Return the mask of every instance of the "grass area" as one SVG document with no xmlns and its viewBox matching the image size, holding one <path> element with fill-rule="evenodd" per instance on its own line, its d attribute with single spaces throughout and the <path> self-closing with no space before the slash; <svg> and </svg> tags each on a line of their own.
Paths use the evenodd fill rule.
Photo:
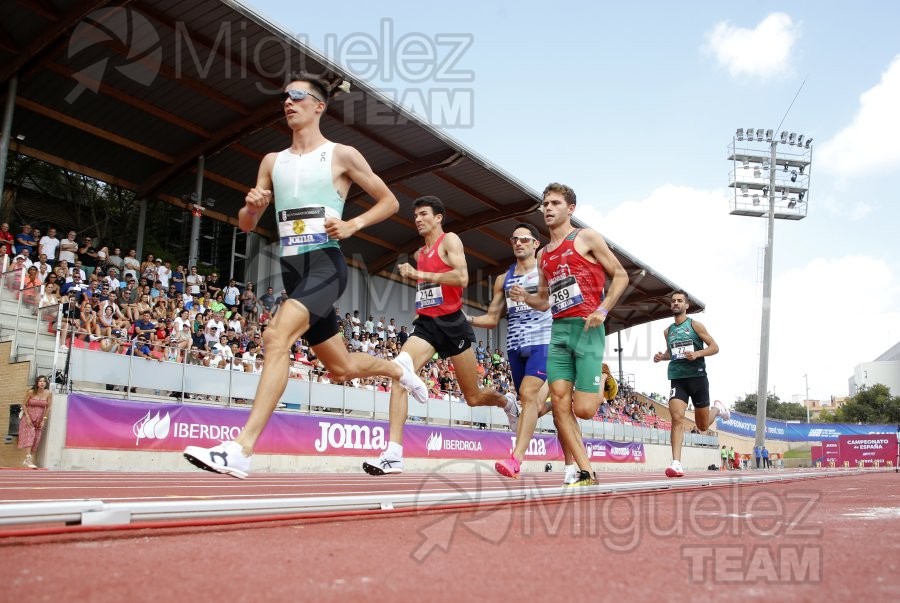
<svg viewBox="0 0 900 603">
<path fill-rule="evenodd" d="M 811 450 L 793 449 L 794 450 L 789 450 L 784 453 L 784 459 L 811 459 Z"/>
</svg>

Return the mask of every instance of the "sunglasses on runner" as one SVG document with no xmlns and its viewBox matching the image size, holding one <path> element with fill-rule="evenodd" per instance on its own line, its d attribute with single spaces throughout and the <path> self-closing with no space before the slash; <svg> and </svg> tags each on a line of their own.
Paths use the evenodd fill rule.
<svg viewBox="0 0 900 603">
<path fill-rule="evenodd" d="M 531 241 L 535 241 L 536 239 L 530 236 L 512 236 L 509 241 L 513 244 L 519 242 L 523 244 L 527 244 Z"/>
<path fill-rule="evenodd" d="M 289 99 L 296 102 L 303 101 L 308 95 L 320 102 L 323 102 L 312 93 L 305 90 L 297 89 L 292 89 L 284 92 L 280 97 L 282 103 Z"/>
</svg>

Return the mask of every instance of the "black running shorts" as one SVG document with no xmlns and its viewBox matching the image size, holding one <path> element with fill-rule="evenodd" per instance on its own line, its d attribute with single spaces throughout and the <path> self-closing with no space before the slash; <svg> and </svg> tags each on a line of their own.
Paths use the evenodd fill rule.
<svg viewBox="0 0 900 603">
<path fill-rule="evenodd" d="M 458 355 L 470 348 L 475 342 L 474 330 L 462 310 L 457 311 L 447 315 L 436 317 L 424 316 L 420 315 L 413 322 L 414 329 L 411 336 L 422 339 L 431 345 L 437 352 L 442 359 Z"/>
<path fill-rule="evenodd" d="M 695 377 L 676 379 L 671 380 L 671 389 L 669 399 L 677 399 L 687 403 L 690 398 L 695 408 L 704 408 L 710 406 L 709 385 L 708 378 L 704 375 Z"/>
<path fill-rule="evenodd" d="M 348 280 L 348 271 L 345 259 L 339 248 L 324 248 L 293 256 L 281 257 L 282 277 L 284 288 L 290 298 L 298 301 L 310 312 L 310 326 L 304 336 L 311 346 L 321 344 L 339 332 L 339 328 L 334 305 L 344 291 Z"/>
</svg>

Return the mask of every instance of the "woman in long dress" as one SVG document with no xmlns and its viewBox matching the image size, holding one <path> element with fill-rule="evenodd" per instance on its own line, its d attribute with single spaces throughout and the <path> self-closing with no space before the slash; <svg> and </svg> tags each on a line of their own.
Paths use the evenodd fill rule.
<svg viewBox="0 0 900 603">
<path fill-rule="evenodd" d="M 52 401 L 52 394 L 49 390 L 49 379 L 45 376 L 38 376 L 35 381 L 34 386 L 25 393 L 24 408 L 19 427 L 18 448 L 27 448 L 28 452 L 22 465 L 34 469 L 38 468 L 33 459 L 38 449 L 44 428 L 49 418 Z"/>
</svg>

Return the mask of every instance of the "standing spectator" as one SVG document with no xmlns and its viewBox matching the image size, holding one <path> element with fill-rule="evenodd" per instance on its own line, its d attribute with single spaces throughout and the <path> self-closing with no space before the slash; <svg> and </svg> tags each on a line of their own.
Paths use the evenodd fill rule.
<svg viewBox="0 0 900 603">
<path fill-rule="evenodd" d="M 82 244 L 79 249 L 78 256 L 87 278 L 90 278 L 96 267 L 98 257 L 97 254 L 97 250 L 93 244 L 93 240 L 90 236 L 85 236 Z"/>
<path fill-rule="evenodd" d="M 217 295 L 222 289 L 218 282 L 219 275 L 214 270 L 205 280 L 207 291 L 207 298 L 215 299 Z"/>
<path fill-rule="evenodd" d="M 31 225 L 26 223 L 22 225 L 22 232 L 15 236 L 15 253 L 21 255 L 24 249 L 28 249 L 30 250 L 36 247 L 37 243 L 36 243 L 32 234 L 32 229 Z"/>
<path fill-rule="evenodd" d="M 115 247 L 112 254 L 108 258 L 109 264 L 117 269 L 117 270 L 121 275 L 123 268 L 123 259 L 121 256 L 121 248 Z"/>
<path fill-rule="evenodd" d="M 721 459 L 721 470 L 728 470 L 727 462 L 728 460 L 728 452 L 726 446 L 722 445 L 720 453 Z"/>
<path fill-rule="evenodd" d="M 771 466 L 769 460 L 769 452 L 767 447 L 763 446 L 761 453 L 763 462 L 763 467 L 768 470 Z"/>
<path fill-rule="evenodd" d="M 140 262 L 136 257 L 136 249 L 130 249 L 127 255 L 123 260 L 123 267 L 125 271 L 124 273 L 127 282 L 127 276 L 131 276 L 137 280 L 140 269 Z"/>
<path fill-rule="evenodd" d="M 141 278 L 146 279 L 148 283 L 154 283 L 157 279 L 157 266 L 154 254 L 148 254 L 140 266 L 140 274 Z"/>
<path fill-rule="evenodd" d="M 735 467 L 735 452 L 733 448 L 733 446 L 731 446 L 728 450 L 728 465 L 729 469 L 734 469 Z"/>
<path fill-rule="evenodd" d="M 754 453 L 755 459 L 756 469 L 761 469 L 762 448 L 759 446 L 754 446 Z"/>
<path fill-rule="evenodd" d="M 289 299 L 287 292 L 284 288 L 281 292 L 280 297 L 276 299 L 275 306 L 273 310 L 273 314 L 278 311 L 279 307 L 285 302 Z"/>
<path fill-rule="evenodd" d="M 172 283 L 174 284 L 176 293 L 180 295 L 185 292 L 185 284 L 186 276 L 183 265 L 178 265 L 175 270 L 172 274 Z"/>
<path fill-rule="evenodd" d="M 189 292 L 194 298 L 202 296 L 204 283 L 204 277 L 197 273 L 197 266 L 190 266 L 189 273 L 186 279 L 186 284 Z"/>
<path fill-rule="evenodd" d="M 163 262 L 158 259 L 157 262 L 158 265 L 157 270 L 157 279 L 161 282 L 163 290 L 168 290 L 171 278 L 172 277 L 171 262 L 167 261 Z M 162 262 L 161 266 L 158 264 Z"/>
<path fill-rule="evenodd" d="M 352 325 L 352 330 L 353 334 L 357 335 L 361 335 L 361 329 L 362 325 L 359 316 L 359 311 L 355 310 L 351 319 Z"/>
<path fill-rule="evenodd" d="M 99 277 L 104 277 L 108 274 L 110 266 L 108 259 L 109 251 L 107 247 L 102 247 L 97 253 L 95 269 L 94 273 Z"/>
<path fill-rule="evenodd" d="M 270 315 L 272 314 L 276 301 L 274 296 L 272 287 L 268 287 L 266 290 L 266 293 L 259 297 L 257 302 L 261 309 Z"/>
<path fill-rule="evenodd" d="M 9 223 L 3 222 L 0 226 L 0 244 L 6 243 L 7 247 L 7 253 L 13 254 L 14 244 L 14 238 L 12 234 L 9 230 Z"/>
<path fill-rule="evenodd" d="M 237 304 L 240 293 L 239 287 L 238 289 L 235 279 L 230 279 L 228 284 L 222 291 L 224 304 L 229 307 L 238 305 Z"/>
<path fill-rule="evenodd" d="M 376 327 L 376 333 L 379 339 L 383 342 L 386 338 L 386 323 L 385 318 L 383 315 L 379 320 Z"/>
<path fill-rule="evenodd" d="M 75 241 L 76 235 L 76 231 L 69 231 L 66 239 L 62 240 L 59 247 L 59 261 L 63 261 L 67 262 L 68 266 L 72 266 L 76 260 L 76 254 L 79 250 L 79 244 Z"/>
<path fill-rule="evenodd" d="M 487 356 L 487 350 L 483 342 L 483 340 L 479 340 L 475 350 L 476 355 L 476 359 L 479 364 L 483 363 Z"/>
<path fill-rule="evenodd" d="M 56 228 L 50 227 L 47 234 L 40 238 L 38 248 L 38 257 L 42 254 L 46 255 L 46 259 L 51 263 L 55 260 L 57 250 L 61 242 L 56 237 Z"/>
<path fill-rule="evenodd" d="M 406 325 L 400 327 L 400 331 L 397 338 L 397 343 L 401 348 L 405 344 L 409 336 Z"/>
<path fill-rule="evenodd" d="M 257 300 L 253 283 L 247 283 L 246 287 L 243 293 L 240 294 L 241 310 L 242 314 L 249 320 L 253 319 L 255 321 L 256 317 L 258 316 L 255 311 L 257 303 Z"/>
<path fill-rule="evenodd" d="M 49 379 L 45 376 L 38 376 L 32 388 L 26 391 L 23 410 L 18 439 L 18 447 L 29 449 L 22 465 L 36 470 L 37 466 L 34 461 L 34 457 L 37 453 L 43 430 L 49 418 L 52 402 L 52 394 L 49 390 Z"/>
<path fill-rule="evenodd" d="M 364 328 L 365 332 L 372 336 L 375 332 L 375 324 L 372 315 L 369 315 L 368 320 L 364 324 Z"/>
</svg>

